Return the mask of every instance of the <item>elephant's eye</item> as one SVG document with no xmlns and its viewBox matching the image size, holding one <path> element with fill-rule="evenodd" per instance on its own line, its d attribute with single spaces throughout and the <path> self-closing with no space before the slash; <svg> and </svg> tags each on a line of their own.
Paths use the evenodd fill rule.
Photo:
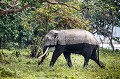
<svg viewBox="0 0 120 79">
<path fill-rule="evenodd" d="M 50 40 L 47 36 L 45 40 L 48 41 Z"/>
<path fill-rule="evenodd" d="M 46 37 L 46 40 L 50 38 Z"/>
</svg>

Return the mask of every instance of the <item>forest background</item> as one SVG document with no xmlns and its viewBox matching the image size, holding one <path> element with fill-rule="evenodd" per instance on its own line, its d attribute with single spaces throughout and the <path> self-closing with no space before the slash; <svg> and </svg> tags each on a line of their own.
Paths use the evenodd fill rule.
<svg viewBox="0 0 120 79">
<path fill-rule="evenodd" d="M 89 31 L 95 34 L 101 35 L 109 39 L 109 43 L 112 49 L 113 50 L 109 50 L 103 49 L 102 57 L 104 61 L 103 57 L 108 55 L 108 58 L 112 57 L 116 59 L 110 60 L 116 63 L 115 69 L 116 73 L 114 75 L 110 73 L 108 73 L 108 77 L 103 75 L 104 74 L 98 75 L 93 75 L 90 77 L 94 76 L 94 78 L 114 78 L 118 79 L 119 75 L 118 76 L 119 70 L 116 69 L 120 69 L 118 64 L 120 63 L 119 58 L 119 51 L 114 48 L 113 40 L 117 42 L 118 43 L 120 43 L 120 38 L 118 37 L 113 37 L 113 31 L 114 27 L 119 27 L 120 25 L 120 1 L 118 0 L 1 0 L 0 3 L 0 65 L 0 71 L 2 78 L 7 75 L 10 79 L 12 75 L 13 79 L 16 75 L 21 78 L 22 77 L 17 74 L 19 70 L 19 69 L 13 70 L 15 69 L 10 67 L 12 61 L 14 65 L 16 61 L 17 63 L 20 61 L 23 63 L 24 60 L 29 64 L 35 65 L 31 62 L 37 62 L 37 57 L 41 55 L 42 53 L 42 46 L 44 39 L 45 34 L 47 34 L 50 30 L 55 29 L 59 30 L 64 29 L 71 29 L 75 28 L 84 29 Z M 23 57 L 17 58 L 22 55 L 26 55 L 30 57 L 32 57 L 31 58 L 27 60 L 23 58 L 25 60 L 19 59 Z M 108 67 L 113 67 L 114 69 L 113 65 L 108 64 L 109 60 L 105 59 L 107 60 L 105 61 L 108 65 Z M 70 78 L 67 76 L 63 76 L 64 72 L 61 77 L 59 73 L 57 76 L 63 78 Z M 80 77 L 82 78 L 86 78 L 86 74 Z M 55 70 L 48 69 L 48 72 L 52 71 L 53 72 Z M 88 72 L 85 70 L 84 72 L 84 69 L 82 74 Z M 78 78 L 78 74 L 75 76 L 71 76 L 77 78 Z M 104 70 L 97 69 L 101 72 L 103 72 Z M 16 57 L 15 62 L 13 61 L 15 56 Z M 36 69 L 39 71 L 42 69 L 41 67 L 40 69 Z M 38 75 L 34 75 L 36 79 Z M 100 39 L 101 43 L 103 43 L 102 39 L 101 41 Z M 93 70 L 91 69 L 90 73 Z M 24 78 L 23 74 L 21 74 L 23 77 Z M 54 76 L 51 73 L 52 77 Z M 20 73 L 22 72 L 24 71 L 20 71 Z M 88 74 L 87 78 L 89 78 Z M 108 72 L 106 69 L 105 71 Z M 18 64 L 15 65 L 18 66 Z M 44 71 L 44 66 L 43 69 Z M 8 74 L 13 74 L 11 75 Z"/>
</svg>

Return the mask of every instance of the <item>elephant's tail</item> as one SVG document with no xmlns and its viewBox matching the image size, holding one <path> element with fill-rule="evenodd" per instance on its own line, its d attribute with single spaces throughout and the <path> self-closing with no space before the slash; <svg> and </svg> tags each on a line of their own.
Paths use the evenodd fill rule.
<svg viewBox="0 0 120 79">
<path fill-rule="evenodd" d="M 97 45 L 97 49 L 98 57 L 98 62 L 99 60 L 99 45 Z"/>
</svg>

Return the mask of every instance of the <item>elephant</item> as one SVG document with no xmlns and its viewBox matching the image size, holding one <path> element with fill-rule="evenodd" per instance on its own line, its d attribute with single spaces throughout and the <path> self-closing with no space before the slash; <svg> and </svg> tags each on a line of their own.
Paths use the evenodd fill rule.
<svg viewBox="0 0 120 79">
<path fill-rule="evenodd" d="M 38 65 L 42 64 L 42 63 L 44 60 L 46 56 L 48 48 L 55 47 L 55 49 L 53 53 L 52 58 L 50 62 L 50 67 L 53 67 L 55 63 L 59 56 L 63 53 L 64 56 L 67 62 L 67 65 L 70 67 L 72 67 L 71 57 L 71 53 L 78 54 L 82 55 L 84 57 L 84 61 L 83 68 L 87 66 L 89 61 L 89 59 L 91 59 L 97 63 L 101 68 L 105 68 L 105 67 L 104 63 L 99 60 L 99 43 L 92 33 L 91 33 L 88 31 L 81 29 L 70 29 L 66 30 L 52 30 L 48 33 L 46 34 L 44 43 L 43 47 L 43 51 L 44 55 L 41 57 L 41 61 L 38 62 Z"/>
</svg>

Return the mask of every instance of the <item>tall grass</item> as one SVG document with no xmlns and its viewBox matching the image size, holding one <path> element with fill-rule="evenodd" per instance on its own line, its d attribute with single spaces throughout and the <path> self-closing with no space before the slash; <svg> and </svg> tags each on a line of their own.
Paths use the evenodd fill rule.
<svg viewBox="0 0 120 79">
<path fill-rule="evenodd" d="M 120 52 L 112 52 L 111 50 L 107 50 L 105 49 L 100 51 L 100 60 L 104 62 L 106 64 L 106 68 L 105 69 L 101 69 L 94 61 L 90 60 L 89 63 L 88 67 L 84 68 L 84 69 L 82 68 L 84 61 L 83 57 L 80 55 L 72 54 L 71 58 L 72 58 L 73 67 L 71 68 L 68 67 L 66 63 L 66 61 L 63 55 L 60 56 L 56 62 L 54 66 L 55 67 L 50 68 L 49 66 L 49 62 L 50 62 L 52 56 L 52 52 L 49 51 L 50 53 L 48 57 L 45 60 L 42 65 L 38 66 L 37 63 L 38 63 L 38 59 L 34 58 L 30 58 L 29 55 L 30 54 L 29 50 L 19 50 L 20 52 L 20 56 L 18 57 L 16 57 L 14 51 L 12 50 L 13 51 L 4 50 L 4 55 L 2 56 L 0 56 L 0 79 L 120 79 Z M 1 53 L 1 49 L 0 51 Z"/>
</svg>

